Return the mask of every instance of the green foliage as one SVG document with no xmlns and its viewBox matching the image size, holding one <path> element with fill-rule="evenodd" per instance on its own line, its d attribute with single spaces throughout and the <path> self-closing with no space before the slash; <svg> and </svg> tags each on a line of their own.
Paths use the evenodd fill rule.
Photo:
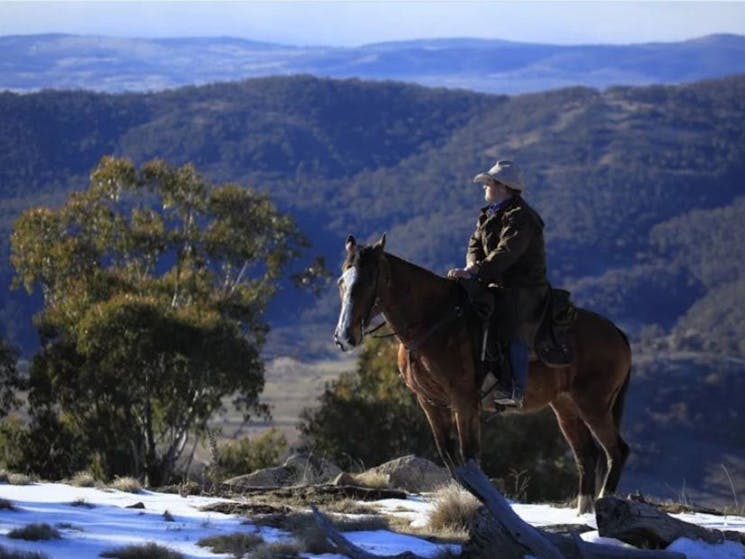
<svg viewBox="0 0 745 559">
<path fill-rule="evenodd" d="M 328 386 L 321 397 L 319 407 L 303 410 L 300 429 L 306 445 L 348 469 L 360 465 L 370 467 L 405 454 L 413 453 L 439 462 L 430 428 L 423 413 L 401 378 L 396 365 L 397 344 L 383 339 L 366 338 L 355 373 L 342 374 L 339 379 Z M 508 415 L 486 418 L 482 423 L 482 467 L 487 474 L 497 478 L 506 494 L 530 501 L 565 499 L 575 493 L 576 473 L 569 450 L 550 410 L 528 415 Z"/>
<path fill-rule="evenodd" d="M 50 477 L 62 477 L 91 465 L 104 479 L 123 474 L 146 478 L 150 484 L 160 485 L 169 479 L 189 436 L 201 436 L 211 415 L 221 407 L 222 397 L 237 393 L 235 404 L 247 415 L 267 412 L 257 399 L 263 387 L 263 364 L 258 355 L 267 331 L 261 313 L 275 292 L 277 280 L 306 244 L 291 219 L 279 212 L 266 196 L 233 185 L 211 186 L 189 164 L 176 169 L 156 159 L 138 169 L 128 160 L 105 156 L 92 173 L 88 190 L 72 194 L 60 209 L 31 208 L 18 219 L 10 242 L 17 283 L 31 290 L 38 286 L 44 296 L 44 309 L 36 320 L 45 346 L 31 363 L 29 400 L 32 413 L 31 438 L 55 438 L 52 447 L 67 450 L 61 460 L 28 462 Z M 59 445 L 58 437 L 72 437 L 74 444 Z M 63 424 L 62 431 L 48 429 L 55 422 Z"/>
<path fill-rule="evenodd" d="M 14 348 L 10 347 L 4 340 L 0 340 L 0 417 L 6 415 L 9 409 L 16 407 L 19 403 L 17 396 L 19 390 L 25 388 L 25 383 L 20 374 L 17 368 L 17 363 L 19 355 L 18 351 Z"/>
<path fill-rule="evenodd" d="M 538 413 L 521 415 L 513 414 L 499 415 L 482 423 L 482 467 L 487 474 L 494 479 L 506 495 L 524 502 L 563 501 L 576 495 L 577 479 L 576 468 L 568 446 L 561 433 L 553 413 L 548 408 Z"/>
<path fill-rule="evenodd" d="M 247 436 L 236 440 L 226 442 L 218 446 L 210 468 L 214 475 L 221 481 L 228 478 L 248 473 L 261 469 L 277 465 L 280 458 L 288 448 L 288 442 L 285 435 L 275 428 L 271 428 L 262 434 L 252 438 Z"/>
<path fill-rule="evenodd" d="M 346 469 L 363 466 L 370 467 L 399 456 L 412 453 L 433 458 L 436 452 L 426 419 L 400 377 L 395 364 L 396 345 L 386 340 L 368 339 L 362 352 L 355 373 L 343 373 L 338 380 L 328 385 L 320 398 L 320 407 L 305 409 L 301 416 L 302 423 L 299 427 L 303 437 L 316 454 L 325 456 Z"/>
</svg>

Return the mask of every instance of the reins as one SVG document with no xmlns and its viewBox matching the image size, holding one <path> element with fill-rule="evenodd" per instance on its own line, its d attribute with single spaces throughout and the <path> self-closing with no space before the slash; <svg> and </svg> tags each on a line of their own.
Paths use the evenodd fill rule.
<svg viewBox="0 0 745 559">
<path fill-rule="evenodd" d="M 407 350 L 407 359 L 410 359 L 410 353 L 416 351 L 432 336 L 439 330 L 451 322 L 463 316 L 463 308 L 456 304 L 450 311 L 420 334 L 415 336 L 413 340 L 407 343 L 403 338 L 390 324 L 386 318 L 383 322 L 370 330 L 364 332 L 365 336 L 377 331 L 385 325 L 388 325 L 392 331 L 390 334 L 379 335 L 373 337 L 378 339 L 396 336 Z M 365 322 L 368 322 L 373 311 L 378 305 L 380 298 L 378 293 L 379 277 L 381 271 L 379 266 L 375 278 L 375 285 L 374 290 L 375 296 L 371 305 L 367 312 Z"/>
</svg>

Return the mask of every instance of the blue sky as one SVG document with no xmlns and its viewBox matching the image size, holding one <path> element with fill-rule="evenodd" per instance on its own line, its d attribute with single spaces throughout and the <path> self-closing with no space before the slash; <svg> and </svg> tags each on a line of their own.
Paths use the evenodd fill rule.
<svg viewBox="0 0 745 559">
<path fill-rule="evenodd" d="M 655 41 L 674 41 L 715 33 L 745 34 L 745 2 L 616 2 L 594 1 L 569 2 L 549 1 L 397 1 L 393 0 L 343 1 L 163 2 L 71 2 L 63 1 L 0 1 L 0 35 L 57 32 L 132 37 L 229 36 L 288 44 L 345 46 L 404 39 L 444 37 L 473 37 L 564 44 L 589 43 L 633 43 Z"/>
</svg>

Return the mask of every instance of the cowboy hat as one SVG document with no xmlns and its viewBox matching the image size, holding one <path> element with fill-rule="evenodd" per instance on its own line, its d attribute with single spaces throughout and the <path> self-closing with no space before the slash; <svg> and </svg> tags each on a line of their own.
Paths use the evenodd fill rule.
<svg viewBox="0 0 745 559">
<path fill-rule="evenodd" d="M 520 169 L 515 163 L 509 160 L 498 160 L 496 164 L 487 171 L 477 174 L 472 181 L 475 183 L 485 183 L 493 180 L 515 190 L 522 192 L 525 188 Z"/>
</svg>

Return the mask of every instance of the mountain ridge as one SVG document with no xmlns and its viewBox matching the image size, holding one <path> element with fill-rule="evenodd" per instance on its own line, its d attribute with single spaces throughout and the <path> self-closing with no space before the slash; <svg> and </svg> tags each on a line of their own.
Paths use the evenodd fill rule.
<svg viewBox="0 0 745 559">
<path fill-rule="evenodd" d="M 433 87 L 441 86 L 493 93 L 521 93 L 573 85 L 603 88 L 618 84 L 637 85 L 661 82 L 677 83 L 745 72 L 745 36 L 729 34 L 711 35 L 682 41 L 626 44 L 560 45 L 485 39 L 451 38 L 385 42 L 349 47 L 287 45 L 232 37 L 161 38 L 157 39 L 58 34 L 0 36 L 0 51 L 5 57 L 0 87 L 15 91 L 36 91 L 43 88 L 66 89 L 87 89 L 112 92 L 127 91 L 156 91 L 176 87 L 272 75 L 308 74 L 331 78 L 395 79 Z"/>
</svg>

